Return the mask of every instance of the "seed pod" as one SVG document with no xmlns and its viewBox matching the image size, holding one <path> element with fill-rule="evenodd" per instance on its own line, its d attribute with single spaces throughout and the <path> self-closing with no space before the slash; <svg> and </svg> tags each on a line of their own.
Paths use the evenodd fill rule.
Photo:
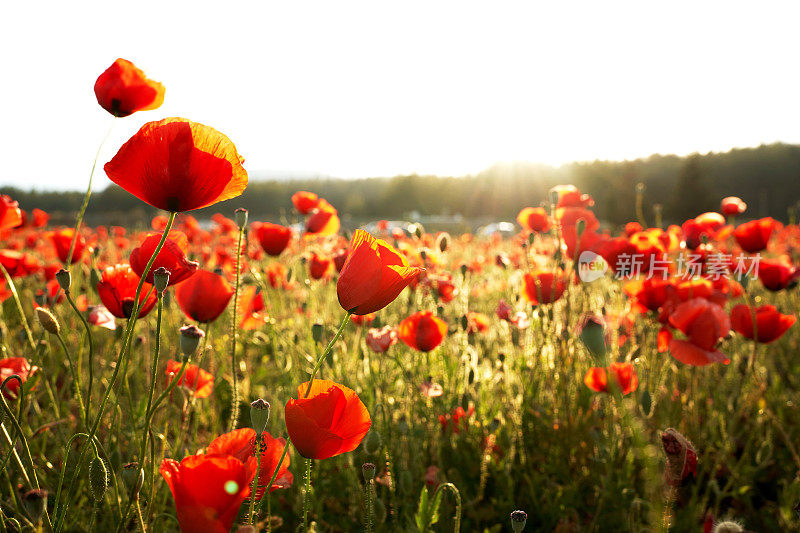
<svg viewBox="0 0 800 533">
<path fill-rule="evenodd" d="M 65 292 L 65 293 L 69 291 L 71 284 L 71 275 L 70 271 L 65 269 L 60 269 L 55 275 L 57 281 L 59 285 Z"/>
<path fill-rule="evenodd" d="M 236 223 L 240 229 L 244 228 L 247 224 L 248 220 L 248 213 L 247 209 L 241 208 L 237 208 L 235 211 L 235 219 Z"/>
<path fill-rule="evenodd" d="M 168 285 L 170 276 L 170 272 L 164 266 L 159 267 L 153 271 L 153 284 L 155 288 L 158 293 L 163 293 L 166 289 Z"/>
<path fill-rule="evenodd" d="M 511 517 L 512 528 L 515 533 L 518 533 L 523 531 L 525 527 L 527 519 L 527 513 L 521 510 L 516 510 L 511 513 L 510 517 Z"/>
<path fill-rule="evenodd" d="M 35 524 L 39 524 L 44 514 L 47 504 L 48 495 L 47 491 L 40 489 L 35 489 L 27 492 L 22 496 L 22 502 L 26 512 Z"/>
<path fill-rule="evenodd" d="M 377 453 L 381 448 L 382 443 L 382 439 L 380 434 L 375 428 L 371 428 L 364 440 L 364 450 L 366 453 L 371 455 Z"/>
<path fill-rule="evenodd" d="M 367 462 L 362 465 L 362 474 L 366 483 L 368 483 L 373 480 L 375 476 L 376 468 L 375 464 Z"/>
<path fill-rule="evenodd" d="M 95 457 L 91 462 L 89 468 L 90 485 L 92 494 L 95 500 L 99 502 L 103 499 L 106 491 L 109 485 L 109 473 L 105 461 L 99 457 Z"/>
<path fill-rule="evenodd" d="M 679 485 L 690 476 L 694 476 L 697 466 L 697 457 L 696 452 L 692 444 L 681 434 L 673 428 L 668 428 L 662 434 L 661 438 L 664 451 L 666 455 L 666 478 L 668 483 L 673 486 Z"/>
<path fill-rule="evenodd" d="M 41 307 L 37 307 L 36 310 L 37 318 L 44 329 L 50 333 L 57 336 L 60 332 L 60 327 L 56 318 L 50 311 L 45 308 Z"/>
<path fill-rule="evenodd" d="M 261 435 L 264 431 L 268 422 L 270 415 L 270 404 L 263 399 L 259 398 L 251 403 L 250 410 L 250 414 L 251 424 L 257 435 Z"/>
<path fill-rule="evenodd" d="M 132 500 L 137 500 L 144 481 L 144 472 L 137 462 L 134 462 L 123 465 L 122 476 L 125 483 L 129 490 L 129 493 Z"/>
<path fill-rule="evenodd" d="M 181 350 L 186 360 L 196 352 L 200 341 L 205 335 L 204 331 L 197 327 L 192 325 L 193 326 L 184 326 L 180 328 L 180 344 Z"/>
</svg>

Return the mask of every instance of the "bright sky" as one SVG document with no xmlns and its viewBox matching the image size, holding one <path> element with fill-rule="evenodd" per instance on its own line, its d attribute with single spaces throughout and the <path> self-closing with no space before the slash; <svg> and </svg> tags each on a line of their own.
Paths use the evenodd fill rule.
<svg viewBox="0 0 800 533">
<path fill-rule="evenodd" d="M 634 158 L 651 154 L 717 150 L 777 141 L 800 142 L 799 4 L 792 2 L 676 1 L 500 2 L 438 1 L 202 2 L 16 2 L 5 4 L 0 22 L 0 103 L 0 184 L 39 188 L 84 189 L 95 151 L 113 119 L 95 103 L 93 81 L 119 56 L 130 60 L 167 88 L 163 107 L 117 120 L 98 164 L 98 189 L 109 183 L 101 167 L 143 122 L 180 115 L 216 128 L 232 138 L 252 176 L 264 171 L 312 172 L 340 177 L 385 176 L 414 172 L 453 175 L 476 172 L 496 162 L 522 160 L 559 164 L 573 160 Z"/>
</svg>

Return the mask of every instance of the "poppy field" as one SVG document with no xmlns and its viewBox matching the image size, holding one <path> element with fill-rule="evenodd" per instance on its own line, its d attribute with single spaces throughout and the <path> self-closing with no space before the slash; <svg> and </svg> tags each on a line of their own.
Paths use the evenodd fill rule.
<svg viewBox="0 0 800 533">
<path fill-rule="evenodd" d="M 0 531 L 106 531 L 258 532 L 267 531 L 477 531 L 797 531 L 800 492 L 799 362 L 796 317 L 800 227 L 770 218 L 753 219 L 739 197 L 722 198 L 718 209 L 672 225 L 640 216 L 622 227 L 608 227 L 593 213 L 594 199 L 568 184 L 553 188 L 548 202 L 521 210 L 513 235 L 450 234 L 414 224 L 377 221 L 371 231 L 344 225 L 337 207 L 309 190 L 284 198 L 290 217 L 255 221 L 235 203 L 248 184 L 247 165 L 232 136 L 186 118 L 165 118 L 146 123 L 106 161 L 98 161 L 74 226 L 51 225 L 49 213 L 0 197 L 1 335 Z M 118 120 L 140 111 L 159 110 L 166 89 L 129 62 L 120 58 L 98 77 L 94 87 L 99 105 Z M 92 179 L 101 174 L 158 212 L 147 228 L 90 226 L 82 221 L 91 204 Z M 191 212 L 213 205 L 211 221 L 198 221 Z M 646 202 L 646 190 L 637 189 L 637 203 Z"/>
</svg>

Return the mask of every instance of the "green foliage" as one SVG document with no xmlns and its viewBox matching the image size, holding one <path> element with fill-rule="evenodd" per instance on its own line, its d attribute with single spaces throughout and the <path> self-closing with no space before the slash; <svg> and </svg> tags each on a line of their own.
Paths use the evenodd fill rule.
<svg viewBox="0 0 800 533">
<path fill-rule="evenodd" d="M 416 526 L 419 533 L 426 533 L 431 531 L 431 527 L 437 523 L 439 519 L 439 510 L 442 493 L 438 492 L 431 498 L 427 487 L 423 487 L 420 493 L 419 502 L 415 519 Z"/>
</svg>

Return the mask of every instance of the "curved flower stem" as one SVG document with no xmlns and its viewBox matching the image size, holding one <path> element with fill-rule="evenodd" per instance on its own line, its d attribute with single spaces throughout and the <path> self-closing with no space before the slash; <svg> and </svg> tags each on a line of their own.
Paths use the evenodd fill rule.
<svg viewBox="0 0 800 533">
<path fill-rule="evenodd" d="M 310 393 L 312 385 L 316 375 L 324 360 L 331 351 L 335 343 L 341 336 L 345 328 L 348 324 L 352 313 L 347 312 L 342 321 L 337 332 L 328 344 L 318 359 L 312 372 L 309 383 L 303 398 L 307 398 Z M 272 487 L 275 480 L 286 456 L 291 442 L 291 438 L 287 436 L 286 443 L 280 458 L 270 480 L 265 486 Z M 262 502 L 262 511 L 265 504 L 266 498 Z"/>
<path fill-rule="evenodd" d="M 256 436 L 255 447 L 255 451 L 257 458 L 257 467 L 254 479 L 251 488 L 249 509 L 248 514 L 248 522 L 254 525 L 255 523 L 254 510 L 260 472 L 261 471 L 262 455 L 261 444 L 263 436 L 263 433 Z M 269 486 L 265 491 L 269 493 Z"/>
<path fill-rule="evenodd" d="M 68 302 L 82 323 L 85 329 L 88 341 L 89 354 L 88 357 L 88 386 L 85 404 L 86 414 L 90 413 L 90 406 L 93 384 L 93 368 L 94 350 L 92 334 L 88 323 L 83 315 L 77 307 L 73 299 L 69 290 L 63 290 Z"/>
<path fill-rule="evenodd" d="M 312 459 L 306 459 L 305 482 L 305 487 L 303 511 L 303 532 L 308 532 L 308 513 L 311 496 L 311 473 Z"/>
<path fill-rule="evenodd" d="M 93 439 L 96 434 L 104 413 L 109 398 L 118 377 L 124 359 L 127 353 L 140 309 L 140 296 L 144 281 L 152 265 L 162 248 L 176 217 L 177 212 L 171 212 L 163 233 L 162 237 L 145 268 L 138 284 L 134 299 L 134 308 L 123 337 L 123 344 L 120 349 L 112 375 L 100 404 L 97 415 L 89 433 L 89 441 Z M 65 511 L 59 517 L 55 525 L 56 533 L 62 529 L 65 516 Z M 74 488 L 80 469 L 76 469 L 70 481 L 69 492 Z M 87 450 L 88 443 L 83 446 L 79 460 L 83 461 Z"/>
<path fill-rule="evenodd" d="M 454 519 L 454 533 L 460 533 L 460 527 L 462 507 L 460 492 L 454 484 L 449 482 L 440 485 L 436 490 L 433 497 L 434 502 L 439 492 L 445 489 L 449 489 L 453 494 L 456 505 L 456 513 Z"/>
<path fill-rule="evenodd" d="M 19 315 L 31 349 L 32 351 L 36 351 L 36 344 L 33 338 L 32 333 L 20 301 L 16 287 L 11 277 L 5 267 L 0 262 L 0 270 L 3 275 L 14 300 Z"/>
<path fill-rule="evenodd" d="M 89 422 L 88 415 L 83 400 L 81 390 L 81 385 L 79 376 L 79 372 L 76 368 L 67 346 L 61 334 L 57 332 L 56 336 L 68 361 L 72 376 L 76 396 L 82 420 L 87 428 L 88 430 Z"/>
<path fill-rule="evenodd" d="M 98 158 L 103 146 L 109 137 L 114 125 L 115 121 L 112 121 L 104 137 L 99 146 L 94 159 L 91 171 L 88 185 L 84 200 L 78 214 L 72 240 L 70 246 L 65 267 L 68 269 L 71 264 L 75 246 L 77 241 L 81 224 L 91 196 L 93 179 L 94 174 Z"/>
<path fill-rule="evenodd" d="M 236 259 L 236 279 L 234 297 L 234 303 L 232 313 L 231 333 L 232 343 L 231 349 L 232 381 L 231 410 L 228 431 L 233 431 L 236 427 L 238 420 L 239 403 L 238 378 L 238 374 L 236 354 L 236 347 L 238 339 L 238 332 L 239 326 L 237 320 L 238 303 L 240 283 L 240 266 L 242 242 L 245 229 L 243 225 L 239 230 Z"/>
</svg>

